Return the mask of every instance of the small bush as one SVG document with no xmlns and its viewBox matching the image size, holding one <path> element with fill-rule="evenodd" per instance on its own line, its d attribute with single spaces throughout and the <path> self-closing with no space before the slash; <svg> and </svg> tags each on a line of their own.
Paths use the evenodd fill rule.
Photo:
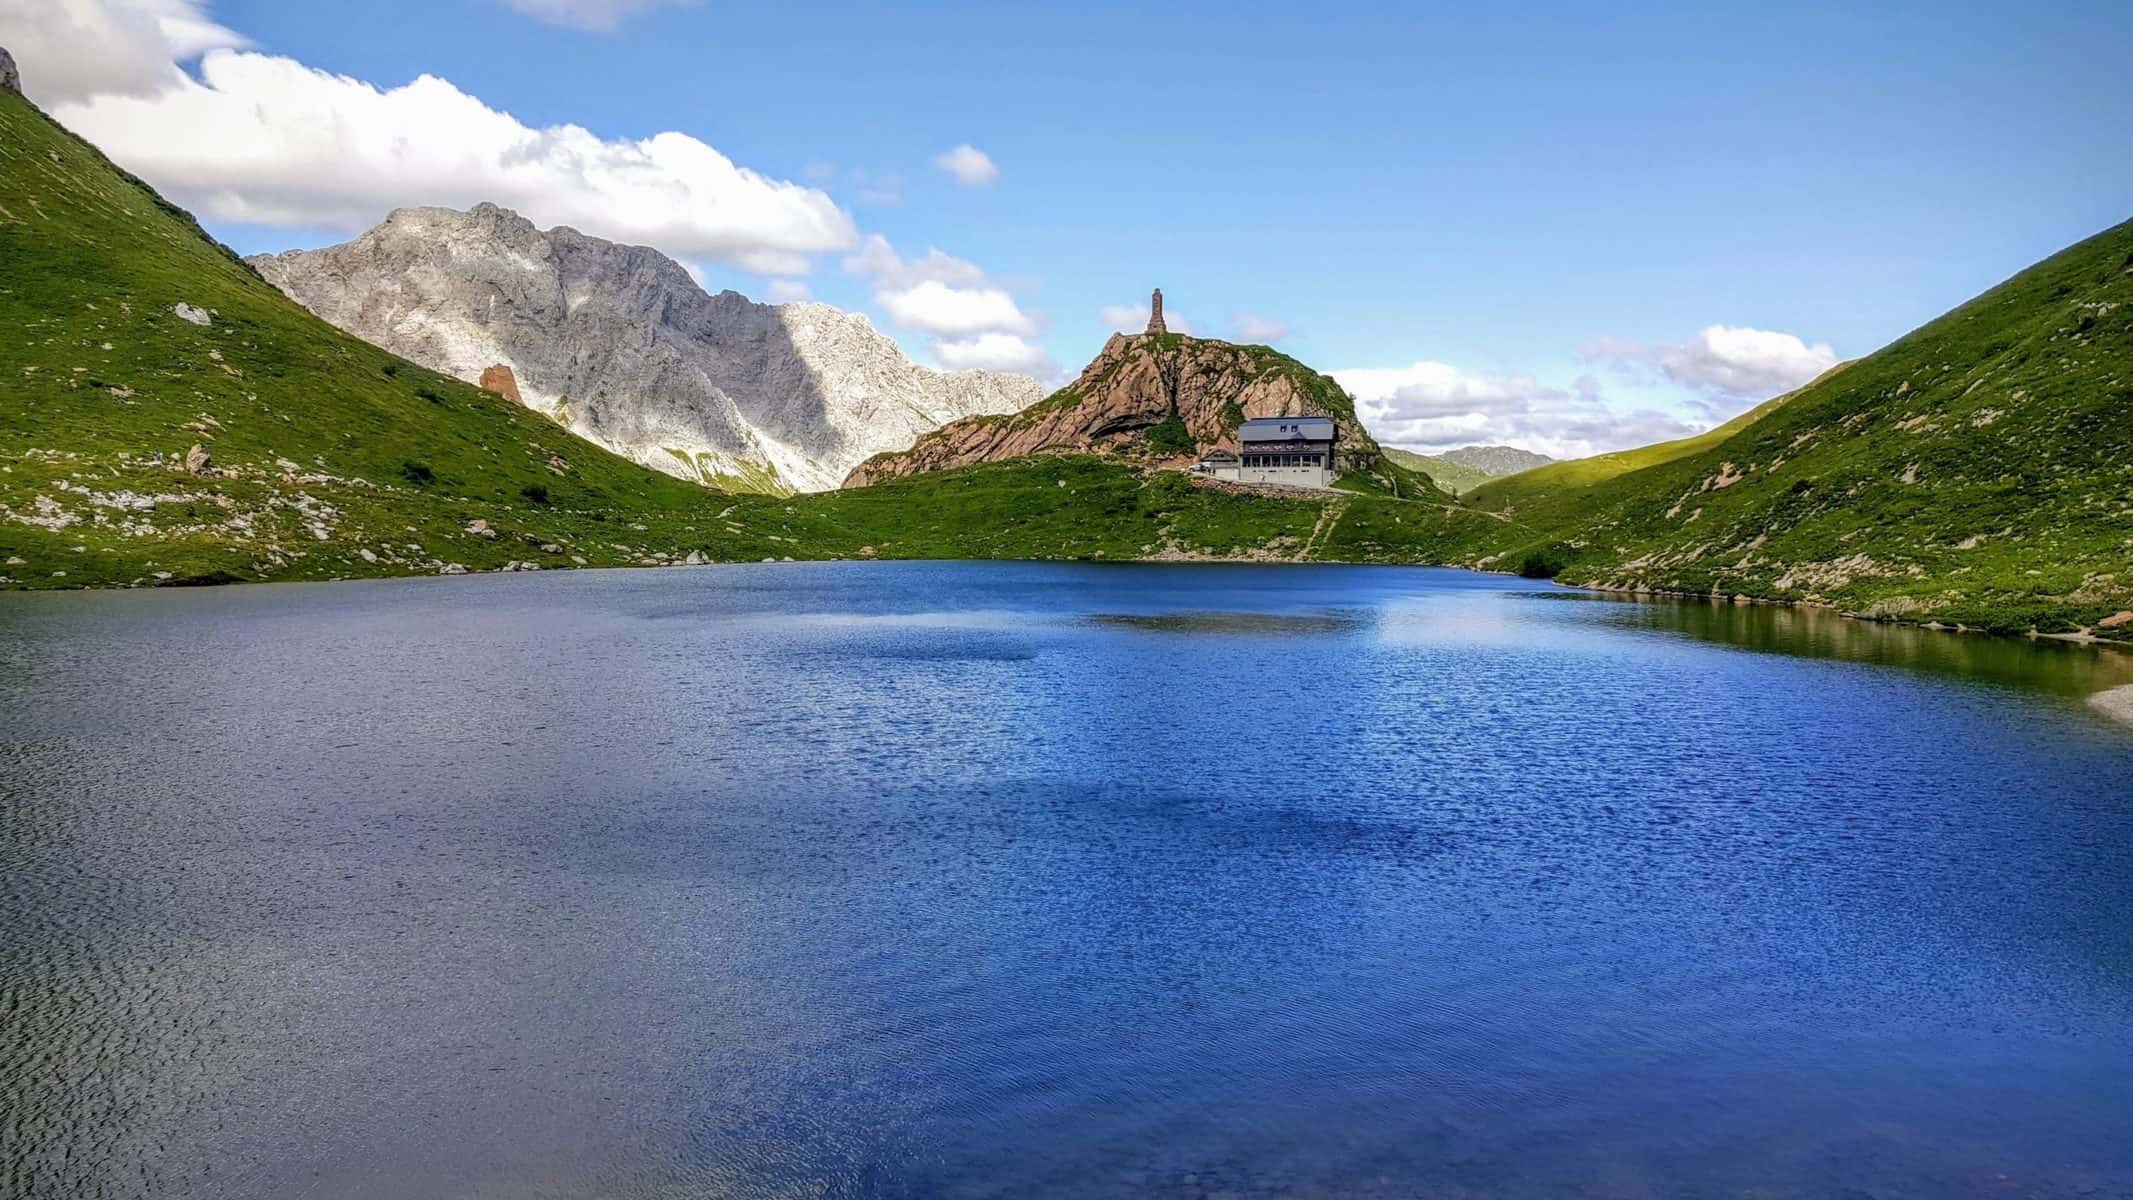
<svg viewBox="0 0 2133 1200">
<path fill-rule="evenodd" d="M 174 575 L 170 578 L 158 581 L 154 586 L 170 588 L 225 586 L 245 582 L 245 577 L 224 569 L 211 569 L 180 575 Z"/>
<path fill-rule="evenodd" d="M 550 503 L 550 497 L 547 487 L 540 483 L 533 483 L 522 488 L 520 494 L 528 502 L 539 505 L 546 505 Z"/>
<path fill-rule="evenodd" d="M 1181 418 L 1173 416 L 1168 419 L 1148 428 L 1144 435 L 1151 450 L 1164 455 L 1190 454 L 1197 449 L 1197 443 L 1192 437 Z"/>
<path fill-rule="evenodd" d="M 1576 557 L 1575 548 L 1563 542 L 1555 542 L 1528 552 L 1520 564 L 1518 572 L 1522 577 L 1530 579 L 1554 579 L 1572 564 Z"/>
<path fill-rule="evenodd" d="M 432 468 L 425 463 L 417 460 L 405 460 L 400 467 L 400 473 L 408 482 L 417 486 L 426 486 L 434 482 L 435 477 Z"/>
<path fill-rule="evenodd" d="M 417 397 L 428 401 L 434 404 L 440 404 L 444 402 L 440 393 L 434 388 L 428 385 L 417 386 L 416 393 Z"/>
</svg>

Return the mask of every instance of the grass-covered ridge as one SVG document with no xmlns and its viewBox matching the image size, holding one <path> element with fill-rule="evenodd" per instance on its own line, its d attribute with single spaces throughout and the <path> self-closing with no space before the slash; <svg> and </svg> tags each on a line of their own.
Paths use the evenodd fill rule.
<svg viewBox="0 0 2133 1200">
<path fill-rule="evenodd" d="M 1886 347 L 1701 437 L 1604 459 L 1551 465 L 1480 486 L 1466 500 L 1503 518 L 1501 534 L 1454 556 L 1504 568 L 1550 553 L 1564 582 L 1828 604 L 1864 614 L 1987 628 L 2127 636 L 2133 623 L 2117 615 L 2133 609 L 2133 221 L 2069 248 Z"/>
</svg>

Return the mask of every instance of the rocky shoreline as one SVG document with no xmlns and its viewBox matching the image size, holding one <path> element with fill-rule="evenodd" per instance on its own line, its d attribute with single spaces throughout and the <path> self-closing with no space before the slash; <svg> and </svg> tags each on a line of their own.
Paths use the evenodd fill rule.
<svg viewBox="0 0 2133 1200">
<path fill-rule="evenodd" d="M 2133 685 L 2125 685 L 2099 692 L 2089 698 L 2089 705 L 2100 713 L 2133 729 Z"/>
</svg>

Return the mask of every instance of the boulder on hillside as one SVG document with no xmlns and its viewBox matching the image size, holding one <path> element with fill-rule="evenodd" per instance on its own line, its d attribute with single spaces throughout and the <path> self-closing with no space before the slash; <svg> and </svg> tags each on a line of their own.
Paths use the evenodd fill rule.
<svg viewBox="0 0 2133 1200">
<path fill-rule="evenodd" d="M 484 369 L 480 377 L 479 386 L 484 389 L 516 403 L 523 403 L 512 368 L 503 364 L 495 364 Z"/>
</svg>

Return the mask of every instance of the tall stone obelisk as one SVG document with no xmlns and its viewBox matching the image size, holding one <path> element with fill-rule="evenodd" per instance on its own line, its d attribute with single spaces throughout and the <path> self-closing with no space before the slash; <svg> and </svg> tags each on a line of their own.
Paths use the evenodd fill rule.
<svg viewBox="0 0 2133 1200">
<path fill-rule="evenodd" d="M 1163 298 L 1160 288 L 1156 288 L 1153 293 L 1151 303 L 1151 313 L 1148 325 L 1145 331 L 1148 334 L 1160 334 L 1167 333 L 1167 327 L 1164 320 L 1163 311 Z"/>
</svg>

